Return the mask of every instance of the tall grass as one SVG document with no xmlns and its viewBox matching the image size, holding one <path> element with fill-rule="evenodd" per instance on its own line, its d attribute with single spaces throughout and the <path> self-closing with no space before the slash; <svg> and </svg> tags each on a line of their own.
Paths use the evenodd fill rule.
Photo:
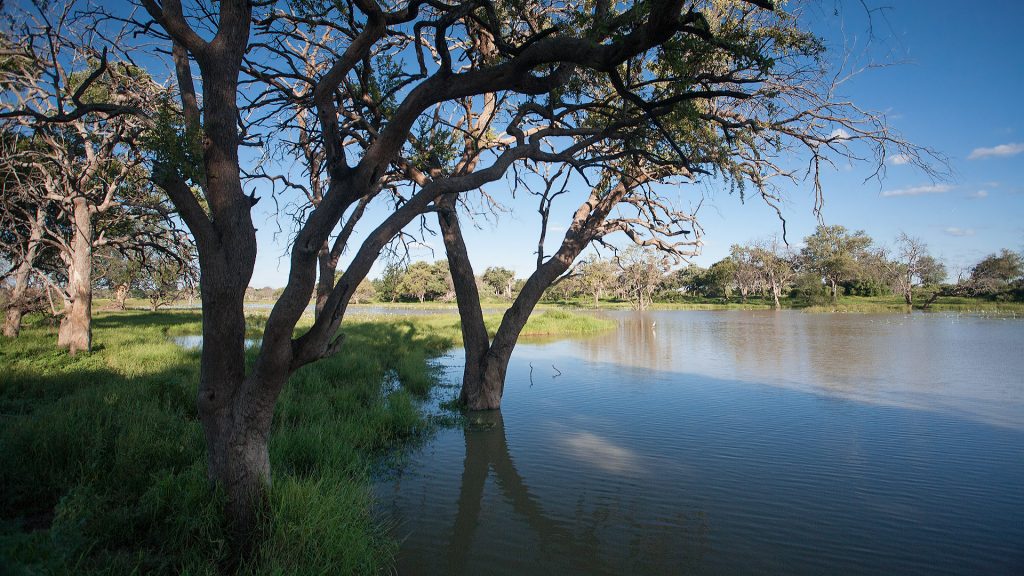
<svg viewBox="0 0 1024 576">
<path fill-rule="evenodd" d="M 220 513 L 224 498 L 207 485 L 202 432 L 195 413 L 198 352 L 179 349 L 167 335 L 199 332 L 199 314 L 186 312 L 100 314 L 95 321 L 95 352 L 72 357 L 55 350 L 55 329 L 41 324 L 28 326 L 19 339 L 0 341 L 0 442 L 0 574 L 216 574 L 226 559 L 225 532 Z M 450 346 L 450 340 L 403 322 L 345 324 L 348 339 L 340 355 L 299 370 L 282 393 L 275 415 L 270 448 L 274 476 L 263 531 L 265 537 L 254 559 L 242 571 L 254 574 L 321 574 L 381 572 L 389 568 L 396 546 L 370 514 L 369 473 L 377 458 L 426 432 L 428 426 L 414 399 L 428 391 L 434 380 L 429 358 Z"/>
</svg>

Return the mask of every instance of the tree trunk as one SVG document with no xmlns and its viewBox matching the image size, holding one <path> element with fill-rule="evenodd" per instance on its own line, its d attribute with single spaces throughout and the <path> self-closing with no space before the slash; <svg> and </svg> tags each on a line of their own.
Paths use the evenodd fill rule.
<svg viewBox="0 0 1024 576">
<path fill-rule="evenodd" d="M 780 297 L 781 288 L 777 282 L 772 282 L 771 288 L 775 310 L 781 310 Z"/>
<path fill-rule="evenodd" d="M 89 206 L 85 198 L 80 197 L 73 200 L 73 216 L 72 239 L 70 245 L 71 253 L 66 259 L 68 263 L 68 286 L 67 293 L 69 300 L 59 327 L 58 338 L 58 346 L 65 348 L 73 355 L 80 351 L 91 351 L 92 257 L 93 231 Z"/>
<path fill-rule="evenodd" d="M 129 295 L 130 289 L 127 284 L 119 284 L 116 288 L 115 295 L 117 307 L 121 310 L 126 310 L 126 301 Z"/>
<path fill-rule="evenodd" d="M 16 338 L 20 333 L 25 304 L 24 300 L 32 267 L 29 261 L 25 259 L 19 266 L 15 276 L 15 285 L 11 294 L 11 300 L 6 311 L 3 332 L 4 336 L 11 338 Z"/>
<path fill-rule="evenodd" d="M 24 258 L 15 274 L 15 285 L 12 291 L 11 300 L 5 315 L 3 334 L 8 337 L 15 338 L 19 335 L 25 310 L 25 294 L 27 293 L 29 281 L 41 240 L 46 212 L 41 206 L 36 212 L 36 217 L 32 224 Z"/>
<path fill-rule="evenodd" d="M 834 280 L 830 280 L 831 286 L 831 300 L 834 305 L 837 301 L 837 282 Z"/>
<path fill-rule="evenodd" d="M 508 365 L 513 350 L 520 334 L 534 308 L 548 286 L 566 271 L 588 242 L 571 229 L 559 250 L 529 277 L 511 305 L 506 311 L 493 340 L 489 342 L 472 267 L 458 220 L 455 204 L 456 195 L 448 195 L 438 200 L 438 216 L 460 312 L 466 360 L 460 400 L 469 410 L 495 410 L 500 408 Z"/>
<path fill-rule="evenodd" d="M 332 259 L 329 243 L 325 240 L 318 254 L 318 275 L 316 293 L 316 300 L 314 310 L 314 317 L 318 317 L 322 311 L 334 286 L 334 277 L 337 266 L 337 260 Z"/>
</svg>

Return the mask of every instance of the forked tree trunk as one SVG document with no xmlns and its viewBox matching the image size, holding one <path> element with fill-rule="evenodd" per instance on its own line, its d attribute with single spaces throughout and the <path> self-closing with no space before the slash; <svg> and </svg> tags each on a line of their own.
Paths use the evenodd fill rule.
<svg viewBox="0 0 1024 576">
<path fill-rule="evenodd" d="M 73 355 L 80 351 L 91 351 L 92 263 L 93 231 L 89 206 L 85 198 L 76 198 L 73 202 L 73 227 L 70 248 L 71 252 L 66 258 L 68 265 L 68 303 L 58 331 L 58 346 L 66 349 Z"/>
<path fill-rule="evenodd" d="M 475 278 L 457 216 L 455 195 L 446 195 L 437 201 L 439 222 L 457 298 L 466 359 L 459 401 L 470 410 L 494 410 L 500 408 L 509 360 L 518 338 L 530 315 L 546 288 L 567 270 L 586 244 L 570 231 L 558 252 L 531 275 L 505 314 L 493 340 L 488 339 Z"/>
</svg>

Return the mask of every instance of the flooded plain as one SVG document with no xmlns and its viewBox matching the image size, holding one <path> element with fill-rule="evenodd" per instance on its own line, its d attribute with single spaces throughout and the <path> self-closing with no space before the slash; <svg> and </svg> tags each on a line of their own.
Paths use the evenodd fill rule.
<svg viewBox="0 0 1024 576">
<path fill-rule="evenodd" d="M 375 485 L 379 514 L 401 542 L 398 574 L 1023 574 L 1024 558 L 1024 321 L 957 315 L 851 315 L 756 311 L 612 313 L 619 330 L 591 337 L 540 344 L 521 343 L 511 361 L 502 412 L 473 414 L 465 427 L 442 429 Z M 459 352 L 443 359 L 448 382 L 457 383 L 461 372 Z"/>
</svg>

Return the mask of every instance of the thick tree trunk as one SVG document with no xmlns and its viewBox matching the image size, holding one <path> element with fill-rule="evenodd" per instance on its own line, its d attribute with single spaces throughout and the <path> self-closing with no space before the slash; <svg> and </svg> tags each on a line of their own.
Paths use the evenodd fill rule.
<svg viewBox="0 0 1024 576">
<path fill-rule="evenodd" d="M 831 299 L 832 303 L 837 303 L 837 282 L 834 280 L 830 280 L 831 288 Z"/>
<path fill-rule="evenodd" d="M 773 299 L 774 305 L 774 309 L 777 310 L 781 309 L 780 298 L 780 287 L 777 283 L 773 283 L 771 288 Z"/>
<path fill-rule="evenodd" d="M 460 394 L 460 402 L 471 409 L 496 408 L 500 406 L 501 391 L 497 392 L 496 402 L 494 386 L 486 387 L 484 381 L 485 357 L 491 344 L 485 326 L 475 277 L 456 212 L 457 194 L 448 194 L 436 202 L 440 209 L 438 217 L 454 287 L 461 323 L 465 361 L 463 384 Z"/>
<path fill-rule="evenodd" d="M 65 348 L 73 355 L 80 351 L 91 351 L 92 263 L 93 231 L 89 206 L 85 198 L 76 198 L 73 202 L 73 221 L 72 239 L 70 245 L 71 253 L 66 258 L 68 265 L 68 306 L 61 321 L 58 334 L 58 346 Z"/>
</svg>

